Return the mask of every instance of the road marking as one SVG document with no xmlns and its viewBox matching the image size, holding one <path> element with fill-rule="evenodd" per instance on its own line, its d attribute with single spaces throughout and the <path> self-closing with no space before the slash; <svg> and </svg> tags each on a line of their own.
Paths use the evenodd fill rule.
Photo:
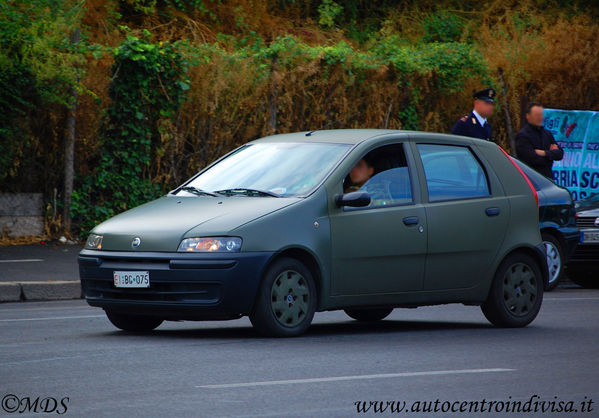
<svg viewBox="0 0 599 418">
<path fill-rule="evenodd" d="M 83 315 L 79 316 L 74 316 L 52 317 L 29 318 L 4 319 L 0 319 L 0 322 L 6 322 L 25 321 L 48 320 L 56 320 L 69 319 L 92 318 L 101 318 L 105 316 L 103 315 Z"/>
<path fill-rule="evenodd" d="M 16 305 L 23 305 L 23 302 L 16 302 L 10 306 L 6 305 L 4 306 L 0 305 L 0 313 L 5 313 L 9 312 L 14 313 L 24 312 L 39 311 L 50 311 L 59 310 L 66 311 L 86 309 L 89 310 L 96 310 L 88 305 L 81 306 L 77 306 L 65 308 L 64 306 L 48 307 L 17 308 Z M 57 302 L 59 301 L 47 301 L 42 303 L 48 303 Z M 27 304 L 39 303 L 41 302 L 27 302 Z M 84 301 L 78 300 L 72 300 L 78 302 L 82 302 Z M 59 302 L 64 302 L 69 300 L 63 300 Z M 5 307 L 8 309 L 3 309 Z"/>
<path fill-rule="evenodd" d="M 576 297 L 550 298 L 546 298 L 546 297 L 542 300 L 547 301 L 547 300 L 552 301 L 558 301 L 567 300 L 571 301 L 588 300 L 599 300 L 599 297 Z"/>
<path fill-rule="evenodd" d="M 88 353 L 88 354 L 69 356 L 54 357 L 50 358 L 37 359 L 33 359 L 17 361 L 10 362 L 0 363 L 1 366 L 17 365 L 31 363 L 36 363 L 49 361 L 68 360 L 78 358 L 86 358 L 96 356 L 102 356 L 106 354 L 102 353 Z"/>
<path fill-rule="evenodd" d="M 30 263 L 38 261 L 45 261 L 40 258 L 23 258 L 19 260 L 0 260 L 0 263 Z"/>
<path fill-rule="evenodd" d="M 195 388 L 208 388 L 212 389 L 227 388 L 249 387 L 279 385 L 310 383 L 329 382 L 354 380 L 377 379 L 381 379 L 403 377 L 430 376 L 461 374 L 491 373 L 500 372 L 511 372 L 517 369 L 494 368 L 492 369 L 473 369 L 451 370 L 412 372 L 408 372 L 381 374 L 342 376 L 300 379 L 265 381 L 252 382 L 223 384 L 205 385 L 199 385 Z"/>
</svg>

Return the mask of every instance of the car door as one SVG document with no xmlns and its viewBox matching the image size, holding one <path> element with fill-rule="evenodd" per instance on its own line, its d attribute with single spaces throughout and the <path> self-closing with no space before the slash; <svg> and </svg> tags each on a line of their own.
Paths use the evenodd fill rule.
<svg viewBox="0 0 599 418">
<path fill-rule="evenodd" d="M 360 190 L 368 192 L 372 199 L 370 205 L 362 208 L 334 207 L 330 213 L 332 257 L 331 292 L 333 296 L 376 294 L 388 294 L 421 290 L 426 255 L 427 237 L 425 232 L 426 214 L 423 206 L 415 201 L 413 192 L 412 169 L 407 163 L 403 144 L 393 144 L 373 150 L 370 154 L 374 153 L 382 157 L 378 160 L 374 157 L 376 172 Z"/>
<path fill-rule="evenodd" d="M 509 204 L 499 183 L 472 148 L 459 145 L 417 143 L 415 147 L 420 157 L 424 183 L 422 187 L 427 195 L 426 212 L 428 227 L 428 250 L 424 283 L 424 290 L 434 290 L 468 288 L 473 286 L 486 276 L 504 239 L 509 219 Z"/>
</svg>

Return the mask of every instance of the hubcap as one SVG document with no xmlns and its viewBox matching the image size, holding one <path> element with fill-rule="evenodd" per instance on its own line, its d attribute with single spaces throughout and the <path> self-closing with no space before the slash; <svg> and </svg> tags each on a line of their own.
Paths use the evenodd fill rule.
<svg viewBox="0 0 599 418">
<path fill-rule="evenodd" d="M 274 315 L 281 324 L 287 327 L 295 327 L 303 321 L 308 312 L 310 293 L 306 279 L 298 272 L 291 270 L 286 270 L 277 276 L 272 285 L 271 292 L 271 305 Z"/>
<path fill-rule="evenodd" d="M 553 283 L 558 277 L 561 271 L 561 259 L 559 251 L 553 243 L 544 240 L 548 268 L 549 274 L 549 283 Z"/>
<path fill-rule="evenodd" d="M 506 273 L 503 279 L 503 291 L 504 303 L 507 309 L 515 316 L 524 316 L 531 312 L 537 298 L 536 278 L 529 266 L 522 263 L 513 264 Z"/>
</svg>

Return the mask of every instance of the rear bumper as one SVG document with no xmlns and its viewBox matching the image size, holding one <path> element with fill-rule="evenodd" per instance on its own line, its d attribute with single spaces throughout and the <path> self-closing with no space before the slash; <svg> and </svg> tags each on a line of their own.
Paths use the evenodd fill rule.
<svg viewBox="0 0 599 418">
<path fill-rule="evenodd" d="M 118 312 L 157 316 L 174 320 L 230 319 L 249 314 L 251 310 L 265 266 L 274 254 L 269 252 L 224 254 L 125 252 L 82 250 L 78 257 L 79 269 L 83 292 L 87 301 L 90 305 Z M 118 288 L 114 286 L 113 271 L 150 271 L 150 288 Z"/>
<path fill-rule="evenodd" d="M 546 251 L 544 243 L 541 243 L 535 247 L 537 255 L 537 259 L 539 260 L 539 267 L 541 268 L 541 272 L 543 277 L 543 281 L 546 287 L 549 282 L 549 274 L 547 262 L 547 258 Z"/>
</svg>

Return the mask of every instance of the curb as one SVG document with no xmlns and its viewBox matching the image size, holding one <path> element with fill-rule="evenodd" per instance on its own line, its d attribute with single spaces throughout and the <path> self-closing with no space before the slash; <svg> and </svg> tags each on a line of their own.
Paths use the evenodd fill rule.
<svg viewBox="0 0 599 418">
<path fill-rule="evenodd" d="M 79 299 L 83 297 L 80 280 L 62 280 L 60 281 L 38 281 L 16 282 L 0 282 L 0 302 L 39 301 L 63 300 L 72 299 Z"/>
</svg>

